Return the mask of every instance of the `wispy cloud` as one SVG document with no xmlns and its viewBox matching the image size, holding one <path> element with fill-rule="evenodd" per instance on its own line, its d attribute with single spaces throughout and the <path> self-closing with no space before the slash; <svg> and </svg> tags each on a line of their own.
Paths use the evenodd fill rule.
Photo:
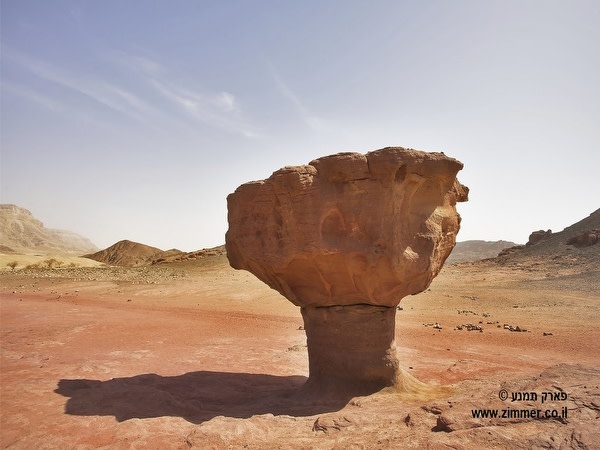
<svg viewBox="0 0 600 450">
<path fill-rule="evenodd" d="M 3 79 L 2 86 L 3 90 L 26 99 L 27 100 L 53 112 L 65 112 L 66 110 L 63 104 L 46 95 L 42 94 L 22 85 L 5 81 Z"/>
<path fill-rule="evenodd" d="M 285 97 L 292 105 L 298 115 L 305 124 L 311 129 L 317 131 L 321 131 L 325 126 L 325 121 L 320 117 L 310 112 L 298 96 L 283 79 L 272 63 L 268 63 L 269 70 L 275 82 L 277 89 L 283 97 Z"/>
<path fill-rule="evenodd" d="M 71 104 L 44 94 L 28 86 L 4 80 L 2 82 L 2 88 L 4 95 L 9 94 L 17 96 L 27 101 L 36 105 L 40 108 L 45 109 L 54 115 L 64 115 L 80 123 L 91 124 L 95 127 L 107 131 L 111 128 L 111 124 L 103 118 L 100 118 L 96 115 L 90 114 L 90 111 L 83 111 L 76 106 Z"/>
<path fill-rule="evenodd" d="M 132 93 L 123 88 L 94 77 L 69 71 L 19 53 L 9 52 L 8 56 L 11 61 L 15 62 L 41 79 L 51 82 L 78 93 L 101 105 L 143 123 L 145 117 L 156 112 L 153 107 Z"/>
<path fill-rule="evenodd" d="M 179 112 L 184 114 L 193 121 L 219 129 L 229 133 L 238 134 L 250 138 L 259 137 L 259 132 L 244 116 L 241 105 L 235 95 L 228 91 L 212 92 L 192 87 L 182 82 L 174 82 L 175 76 L 165 66 L 149 56 L 141 49 L 139 54 L 131 54 L 121 51 L 111 53 L 109 58 L 127 70 L 135 73 L 149 85 L 157 93 Z"/>
<path fill-rule="evenodd" d="M 157 76 L 164 75 L 166 71 L 165 67 L 153 58 L 139 54 L 128 53 L 120 50 L 105 52 L 104 58 L 108 64 L 115 64 L 131 72 L 133 72 L 143 76 Z M 146 53 L 142 49 L 139 53 Z"/>
<path fill-rule="evenodd" d="M 228 92 L 210 93 L 203 93 L 184 87 L 177 86 L 164 80 L 152 79 L 151 82 L 155 89 L 166 99 L 193 120 L 218 128 L 231 133 L 240 134 L 249 138 L 255 138 L 259 136 L 257 130 L 244 119 L 241 113 L 241 109 L 234 95 Z"/>
<path fill-rule="evenodd" d="M 120 67 L 116 72 L 119 76 L 119 82 L 111 81 L 91 75 L 60 68 L 24 54 L 8 51 L 8 59 L 43 80 L 48 81 L 82 95 L 95 103 L 143 124 L 159 122 L 166 123 L 174 123 L 173 113 L 183 114 L 194 121 L 229 133 L 238 134 L 248 138 L 256 138 L 260 133 L 247 121 L 242 113 L 242 109 L 235 95 L 225 90 L 216 92 L 206 92 L 168 81 L 171 74 L 159 63 L 145 56 L 129 55 L 123 52 L 113 52 L 107 62 Z M 59 108 L 62 101 L 40 94 L 35 100 L 35 90 L 22 90 L 21 95 L 27 95 L 33 100 L 48 107 Z"/>
<path fill-rule="evenodd" d="M 239 113 L 240 109 L 236 99 L 234 95 L 228 92 L 220 92 L 216 97 L 214 103 L 217 107 L 221 109 L 227 113 Z"/>
</svg>

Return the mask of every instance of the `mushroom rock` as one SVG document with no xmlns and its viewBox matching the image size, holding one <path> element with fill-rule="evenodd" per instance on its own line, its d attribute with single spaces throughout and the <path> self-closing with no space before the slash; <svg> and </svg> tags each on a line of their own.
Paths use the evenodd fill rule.
<svg viewBox="0 0 600 450">
<path fill-rule="evenodd" d="M 429 286 L 453 248 L 460 223 L 455 203 L 468 200 L 468 189 L 457 181 L 456 174 L 463 167 L 462 163 L 441 153 L 431 153 L 396 147 L 366 153 L 341 153 L 316 159 L 307 165 L 281 168 L 265 180 L 245 183 L 227 197 L 229 229 L 226 234 L 226 246 L 229 262 L 233 268 L 247 270 L 301 308 L 306 333 L 309 358 L 309 387 L 367 393 L 389 386 L 407 384 L 395 354 L 395 309 L 403 297 L 421 292 Z"/>
</svg>

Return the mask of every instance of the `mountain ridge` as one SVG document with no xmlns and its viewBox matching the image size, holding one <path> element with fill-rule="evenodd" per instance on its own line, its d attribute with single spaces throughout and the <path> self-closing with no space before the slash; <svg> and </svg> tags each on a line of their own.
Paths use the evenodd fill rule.
<svg viewBox="0 0 600 450">
<path fill-rule="evenodd" d="M 28 210 L 13 204 L 0 204 L 0 246 L 3 253 L 15 253 L 32 251 L 41 252 L 62 252 L 72 254 L 81 254 L 96 250 L 99 248 L 87 238 L 72 231 L 48 228 Z"/>
<path fill-rule="evenodd" d="M 496 257 L 502 250 L 519 245 L 513 242 L 501 240 L 496 241 L 476 240 L 458 241 L 449 257 L 447 258 L 446 263 L 451 264 L 474 261 Z"/>
</svg>

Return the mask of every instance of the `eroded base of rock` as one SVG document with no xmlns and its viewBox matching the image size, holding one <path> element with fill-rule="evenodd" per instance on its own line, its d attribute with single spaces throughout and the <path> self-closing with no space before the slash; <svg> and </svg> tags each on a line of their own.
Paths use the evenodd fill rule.
<svg viewBox="0 0 600 450">
<path fill-rule="evenodd" d="M 363 395 L 375 392 L 387 387 L 392 387 L 398 384 L 398 376 L 406 373 L 400 371 L 395 349 L 395 308 L 365 305 L 301 308 L 307 340 L 309 363 L 309 378 L 304 390 L 330 395 L 340 394 Z"/>
</svg>

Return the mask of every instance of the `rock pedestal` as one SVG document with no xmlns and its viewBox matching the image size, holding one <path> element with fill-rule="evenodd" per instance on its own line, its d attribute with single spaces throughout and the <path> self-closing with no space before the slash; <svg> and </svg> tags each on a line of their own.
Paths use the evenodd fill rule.
<svg viewBox="0 0 600 450">
<path fill-rule="evenodd" d="M 357 394 L 373 392 L 394 384 L 399 367 L 395 352 L 395 308 L 366 305 L 352 305 L 350 306 L 310 307 L 301 308 L 307 340 L 309 363 L 309 386 L 327 392 L 352 391 Z"/>
<path fill-rule="evenodd" d="M 453 248 L 460 223 L 455 204 L 467 200 L 468 189 L 457 181 L 456 174 L 463 167 L 460 162 L 441 153 L 430 153 L 395 147 L 367 153 L 342 153 L 317 159 L 304 166 L 284 167 L 265 180 L 243 184 L 227 197 L 229 229 L 226 235 L 227 254 L 232 268 L 248 270 L 302 309 L 307 334 L 310 372 L 308 386 L 351 387 L 372 391 L 397 383 L 398 365 L 394 352 L 395 307 L 404 296 L 419 293 L 429 286 Z"/>
</svg>

